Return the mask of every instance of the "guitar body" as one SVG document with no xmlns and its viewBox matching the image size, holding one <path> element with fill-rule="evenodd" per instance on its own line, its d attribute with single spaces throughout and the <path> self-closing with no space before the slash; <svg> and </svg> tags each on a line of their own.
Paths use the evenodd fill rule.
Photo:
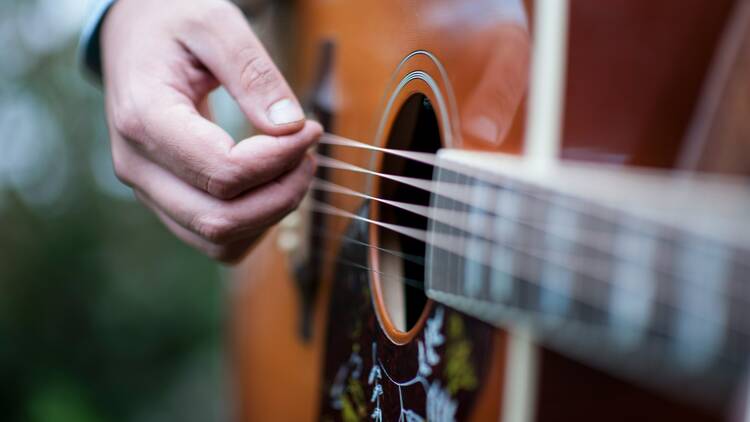
<svg viewBox="0 0 750 422">
<path fill-rule="evenodd" d="M 715 406 L 692 405 L 689 400 L 640 385 L 534 344 L 523 330 L 500 328 L 424 296 L 427 250 L 423 244 L 392 233 L 372 221 L 427 228 L 425 221 L 362 197 L 313 192 L 313 198 L 352 215 L 319 214 L 303 209 L 269 233 L 236 271 L 230 319 L 232 366 L 236 378 L 238 415 L 242 421 L 374 420 L 723 420 L 728 402 Z M 331 133 L 378 147 L 431 153 L 443 148 L 522 154 L 526 134 L 535 12 L 533 3 L 516 0 L 358 0 L 299 1 L 295 6 L 295 83 Z M 597 162 L 664 167 L 677 166 L 711 66 L 734 5 L 732 1 L 672 1 L 667 2 L 572 0 L 569 8 L 568 59 L 560 152 L 563 157 Z M 368 170 L 430 180 L 432 167 L 345 145 L 323 145 L 318 153 Z M 375 198 L 387 198 L 430 206 L 430 195 L 365 173 L 323 169 L 317 177 Z"/>
</svg>

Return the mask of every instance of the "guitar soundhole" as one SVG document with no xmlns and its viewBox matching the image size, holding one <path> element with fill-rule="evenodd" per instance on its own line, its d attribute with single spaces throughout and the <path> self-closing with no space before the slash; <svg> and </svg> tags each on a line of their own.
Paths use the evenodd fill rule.
<svg viewBox="0 0 750 422">
<path fill-rule="evenodd" d="M 383 301 L 390 320 L 394 327 L 401 332 L 407 332 L 415 326 L 424 312 L 427 301 L 424 290 L 426 244 L 421 241 L 380 226 L 378 230 L 379 247 L 378 256 L 378 273 Z M 415 94 L 407 99 L 395 118 L 387 143 L 386 148 L 434 153 L 441 147 L 441 140 L 439 124 L 430 101 L 424 95 Z M 387 200 L 418 205 L 428 207 L 430 199 L 429 192 L 398 182 L 382 178 L 380 182 L 378 196 Z M 432 179 L 433 166 L 388 154 L 383 157 L 382 172 L 397 175 L 428 180 Z M 427 231 L 427 217 L 378 201 L 376 212 L 382 222 Z"/>
</svg>

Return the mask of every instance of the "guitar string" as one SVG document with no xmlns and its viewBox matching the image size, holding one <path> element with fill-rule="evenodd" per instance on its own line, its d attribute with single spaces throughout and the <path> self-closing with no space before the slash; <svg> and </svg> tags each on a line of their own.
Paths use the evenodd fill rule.
<svg viewBox="0 0 750 422">
<path fill-rule="evenodd" d="M 376 177 L 380 177 L 417 188 L 423 190 L 439 197 L 444 197 L 482 211 L 491 215 L 497 215 L 495 210 L 488 205 L 472 203 L 470 191 L 465 184 L 441 182 L 395 175 L 373 171 L 328 157 L 318 155 L 318 166 L 361 173 Z M 605 223 L 610 223 L 613 219 L 614 211 L 603 210 L 593 207 L 594 212 L 580 208 L 572 210 L 588 217 L 596 218 Z M 665 241 L 673 244 L 678 241 L 674 238 L 670 238 L 651 232 L 645 231 L 642 227 L 629 225 L 626 229 L 631 232 Z M 744 260 L 740 258 L 750 257 L 750 252 L 744 248 L 738 248 L 735 256 L 730 256 L 729 259 L 742 266 L 750 269 L 750 260 Z M 552 202 L 528 192 L 524 195 L 530 197 L 539 202 Z M 560 208 L 561 204 L 553 203 Z M 500 193 L 505 196 L 508 193 Z M 718 243 L 713 240 L 712 244 Z"/>
<path fill-rule="evenodd" d="M 438 154 L 385 148 L 379 147 L 325 132 L 321 137 L 319 143 L 354 148 L 374 153 L 378 152 L 399 157 L 429 165 L 438 170 L 448 170 L 459 176 L 477 179 L 482 182 L 498 188 L 509 189 L 497 185 L 495 181 L 478 179 L 478 176 L 483 172 L 477 171 L 471 173 L 467 172 L 467 168 L 449 161 L 440 160 Z M 404 183 L 440 196 L 446 197 L 473 207 L 478 207 L 466 193 L 466 184 L 443 181 L 435 182 L 431 180 L 413 178 L 377 172 L 327 156 L 315 155 L 324 159 L 320 166 L 342 170 L 346 170 L 390 179 L 394 181 Z M 608 218 L 612 211 L 601 208 L 580 210 L 592 216 L 596 216 L 603 213 L 603 218 Z M 527 190 L 526 195 L 542 202 L 553 202 L 543 196 Z M 482 209 L 492 214 L 495 209 Z M 721 216 L 716 220 L 728 220 Z"/>
<path fill-rule="evenodd" d="M 440 183 L 441 193 L 446 193 L 446 182 L 433 182 L 428 180 L 378 173 L 328 157 L 318 155 L 322 162 L 322 166 L 336 169 L 353 171 L 386 178 L 434 193 L 434 186 Z M 324 134 L 321 143 L 327 143 L 335 145 L 355 147 L 394 155 L 442 168 L 448 168 L 452 171 L 461 170 L 455 167 L 437 166 L 437 156 L 433 154 L 407 151 L 391 150 L 377 147 L 329 134 Z M 459 202 L 463 202 L 470 206 L 475 207 L 465 193 L 466 185 L 449 185 L 447 195 L 443 195 Z M 413 228 L 390 225 L 385 228 L 415 237 L 420 240 L 426 239 L 426 234 L 414 232 Z M 353 193 L 342 191 L 339 186 L 320 184 L 316 187 L 323 190 L 338 191 L 337 193 Z M 420 214 L 414 204 L 397 203 L 396 201 L 389 201 L 391 206 L 405 205 L 409 207 L 408 211 Z M 488 209 L 489 213 L 493 214 L 495 210 Z M 368 221 L 372 224 L 376 224 L 376 221 Z M 339 212 L 332 213 L 341 216 Z M 601 281 L 606 283 L 606 279 Z"/>
<path fill-rule="evenodd" d="M 674 341 L 679 338 L 674 334 L 674 329 L 669 328 L 669 321 L 662 317 L 660 322 L 657 320 L 661 317 L 655 315 L 656 323 L 648 325 L 644 324 L 636 318 L 632 318 L 624 317 L 625 321 L 633 325 L 627 327 L 627 329 L 632 329 L 636 328 L 650 331 L 660 341 Z M 714 362 L 723 361 L 730 365 L 739 369 L 743 369 L 746 362 L 744 354 L 748 352 L 746 344 L 741 351 L 724 347 L 719 348 L 717 352 L 712 354 L 711 361 Z M 368 266 L 341 258 L 332 258 L 336 263 L 346 267 L 358 269 L 375 273 L 382 277 L 401 281 L 402 277 L 390 274 L 384 274 Z M 530 314 L 536 315 L 536 318 L 540 320 L 540 324 L 544 325 L 545 318 L 560 319 L 561 315 L 551 315 L 540 312 L 529 311 Z M 568 320 L 568 324 L 572 323 L 598 327 L 608 323 L 598 323 L 584 320 L 580 318 Z M 418 289 L 424 291 L 422 284 L 414 280 L 409 279 L 408 285 Z M 505 306 L 510 309 L 523 310 L 522 308 Z M 724 342 L 728 344 L 733 342 L 729 339 Z M 563 326 L 567 323 L 563 322 L 557 326 Z M 745 332 L 740 334 L 747 336 Z M 491 303 L 495 306 L 499 304 Z"/>
<path fill-rule="evenodd" d="M 460 257 L 480 263 L 492 269 L 504 270 L 495 266 L 493 260 L 485 255 L 480 259 L 465 254 L 465 246 L 462 242 L 467 240 L 463 237 L 444 234 L 429 233 L 424 230 L 377 221 L 351 213 L 331 205 L 314 201 L 308 206 L 312 211 L 334 216 L 352 219 L 379 226 L 423 242 L 427 245 L 436 247 Z M 583 259 L 579 256 L 574 256 L 568 253 L 561 254 L 566 256 L 556 256 L 552 258 L 543 254 L 547 251 L 536 249 L 530 249 L 521 242 L 516 242 L 505 240 L 497 245 L 508 247 L 515 252 L 541 261 L 550 263 L 574 273 L 588 277 L 605 285 L 612 285 L 631 293 L 639 291 L 636 287 L 625 288 L 618 284 L 608 281 L 606 268 L 601 273 L 592 271 L 589 268 L 603 267 L 599 265 L 587 265 L 591 260 Z M 679 308 L 675 303 L 661 301 L 667 304 Z M 573 258 L 570 262 L 565 259 Z"/>
<path fill-rule="evenodd" d="M 347 242 L 383 252 L 396 257 L 401 258 L 416 265 L 425 266 L 425 261 L 423 257 L 418 256 L 405 253 L 395 250 L 378 246 L 364 242 L 343 234 L 339 234 L 329 230 L 318 227 L 312 230 L 313 234 L 318 236 L 319 238 L 331 240 L 342 240 Z"/>
<path fill-rule="evenodd" d="M 315 177 L 312 187 L 315 190 L 322 190 L 327 192 L 355 196 L 363 199 L 381 202 L 392 206 L 401 208 L 427 218 L 468 233 L 471 237 L 440 234 L 441 237 L 447 237 L 446 242 L 453 245 L 457 244 L 456 240 L 466 241 L 491 247 L 500 243 L 483 233 L 473 233 L 468 229 L 454 222 L 458 220 L 455 215 L 443 216 L 439 218 L 434 218 L 436 213 L 427 207 L 374 197 Z M 635 262 L 639 268 L 643 267 L 656 274 L 666 275 L 682 282 L 687 285 L 692 285 L 710 292 L 717 292 L 723 296 L 732 297 L 737 289 L 733 284 L 742 283 L 731 279 L 728 287 L 721 287 L 696 281 L 682 274 L 671 270 L 661 260 L 645 264 L 626 254 L 618 254 L 617 259 L 627 261 L 631 264 Z M 579 238 L 578 243 L 596 250 L 600 253 L 615 256 L 615 252 L 609 252 L 608 248 L 602 246 L 600 242 L 580 241 L 601 233 L 612 236 L 609 232 L 589 233 L 582 230 L 577 230 L 582 236 L 574 234 L 573 238 Z M 593 276 L 599 279 L 606 279 L 608 273 L 607 266 L 602 264 L 607 262 L 606 258 L 593 256 L 586 259 L 582 265 L 589 268 L 592 260 L 595 268 L 603 274 Z M 379 225 L 423 241 L 427 238 L 427 234 L 414 232 L 411 227 L 391 225 L 384 223 Z M 533 224 L 528 220 L 523 221 L 515 220 L 531 227 L 531 229 L 546 234 L 550 233 L 561 238 L 566 238 L 559 233 L 549 230 L 548 225 Z M 552 249 L 546 242 L 542 242 L 544 247 L 536 253 L 543 253 Z M 741 296 L 732 299 L 750 304 L 750 298 L 746 299 Z M 462 212 L 444 209 L 449 214 L 456 214 L 460 216 Z M 461 251 L 450 250 L 465 258 L 470 258 Z M 563 256 L 558 256 L 557 260 L 566 260 L 568 253 L 562 252 Z M 497 217 L 510 220 L 514 218 L 496 214 Z M 328 204 L 317 204 L 323 207 Z M 468 215 L 470 220 L 474 215 Z M 373 224 L 379 224 L 373 220 Z M 629 259 L 623 260 L 623 256 Z"/>
<path fill-rule="evenodd" d="M 448 183 L 393 175 L 370 170 L 348 163 L 328 157 L 318 155 L 319 165 L 335 169 L 352 171 L 385 178 L 427 191 L 434 194 L 437 189 L 433 186 L 440 185 L 440 192 L 436 194 L 478 209 L 493 215 L 497 215 L 495 210 L 487 206 L 473 204 L 467 193 L 466 185 Z M 335 145 L 357 145 L 362 148 L 372 149 L 384 152 L 394 152 L 400 156 L 407 156 L 412 153 L 408 151 L 390 150 L 371 146 L 342 138 L 338 136 Z M 740 253 L 730 255 L 728 259 L 734 263 L 744 267 L 750 268 L 750 262 L 746 262 L 739 258 Z M 324 184 L 329 182 L 323 181 L 317 188 L 337 190 L 341 193 L 345 191 L 336 187 L 332 188 L 330 184 Z M 596 248 L 605 253 L 607 248 L 599 246 L 591 242 L 583 244 L 584 246 Z M 740 282 L 733 279 L 730 283 L 732 288 L 739 290 L 744 290 L 745 286 L 734 286 Z M 674 243 L 675 239 L 668 239 L 648 233 L 644 235 Z M 429 161 L 424 157 L 431 154 L 417 153 L 418 161 Z M 708 287 L 688 279 L 683 281 L 697 285 L 701 288 Z M 478 238 L 483 235 L 466 230 Z M 536 228 L 546 233 L 550 232 L 545 228 Z M 671 273 L 669 269 L 661 268 L 663 272 Z M 628 227 L 629 230 L 638 231 L 638 228 Z M 611 221 L 611 218 L 603 218 L 604 222 Z M 607 235 L 611 232 L 598 231 Z M 585 215 L 587 211 L 577 210 Z M 350 194 L 354 191 L 349 190 L 345 192 Z M 416 210 L 412 203 L 410 208 Z M 544 201 L 544 197 L 537 200 Z M 534 224 L 532 221 L 527 224 Z"/>
<path fill-rule="evenodd" d="M 443 180 L 438 181 L 379 172 L 317 153 L 315 155 L 319 167 L 352 172 L 386 179 L 422 190 L 442 198 L 446 198 L 470 207 L 479 209 L 489 214 L 493 214 L 497 211 L 489 205 L 477 204 L 469 185 L 465 183 L 450 182 Z M 597 218 L 607 222 L 611 221 L 612 215 L 618 214 L 616 210 L 601 206 L 576 206 L 569 201 L 566 203 L 558 199 L 557 201 L 548 199 L 545 195 L 537 193 L 529 189 L 523 192 L 518 191 L 515 187 L 518 183 L 509 182 L 509 186 L 499 186 L 496 182 L 484 181 L 479 181 L 485 184 L 478 187 L 485 189 L 492 187 L 501 191 L 510 192 L 514 194 L 527 197 L 539 202 L 548 203 L 559 207 L 572 208 L 576 211 L 589 217 Z M 728 221 L 732 223 L 736 223 L 735 219 L 719 216 L 710 218 L 714 221 Z M 470 178 L 476 178 L 476 176 L 451 170 L 458 176 Z M 437 170 L 446 166 L 436 166 Z M 628 227 L 637 231 L 638 227 Z M 650 206 L 655 209 L 665 209 L 657 207 Z"/>
<path fill-rule="evenodd" d="M 670 326 L 671 320 L 655 312 L 650 323 L 645 323 L 636 317 L 630 317 L 626 315 L 619 315 L 619 321 L 629 324 L 625 326 L 627 330 L 635 329 L 648 334 L 643 334 L 643 337 L 654 336 L 651 340 L 645 342 L 652 341 L 654 337 L 660 341 L 679 341 L 679 337 L 675 333 L 674 328 Z M 324 255 L 338 265 L 370 272 L 380 277 L 397 281 L 424 292 L 425 288 L 422 282 L 399 275 L 385 273 L 368 266 L 344 258 L 333 252 L 324 252 Z M 747 351 L 747 341 L 739 342 L 741 350 L 734 348 L 730 349 L 725 346 L 717 348 L 709 358 L 711 362 L 725 362 L 731 366 L 739 368 L 745 364 L 744 355 Z M 551 314 L 532 310 L 527 312 L 532 315 L 544 325 L 545 320 L 551 320 L 559 321 L 563 314 Z M 608 322 L 595 322 L 572 315 L 572 320 L 569 316 L 568 323 L 580 324 L 597 327 L 606 326 Z M 733 341 L 737 335 L 741 335 L 747 340 L 748 334 L 733 329 L 726 332 L 727 338 L 722 345 L 733 344 L 735 348 L 738 343 Z M 591 306 L 597 309 L 597 307 L 579 298 L 572 298 L 571 302 L 578 302 L 584 305 Z M 511 306 L 505 306 L 510 309 L 524 310 L 523 308 Z M 555 323 L 556 326 L 564 326 L 566 323 Z M 503 304 L 492 303 L 494 307 Z M 743 355 L 738 357 L 738 352 Z M 607 310 L 600 307 L 598 309 Z"/>
<path fill-rule="evenodd" d="M 311 211 L 344 218 L 352 219 L 380 226 L 421 241 L 427 245 L 431 245 L 471 260 L 478 261 L 474 258 L 464 256 L 461 247 L 452 238 L 439 244 L 428 241 L 428 235 L 426 231 L 387 223 L 379 222 L 337 208 L 331 205 L 313 202 L 309 207 Z M 619 292 L 646 299 L 658 305 L 663 305 L 710 322 L 716 324 L 715 316 L 707 313 L 700 313 L 691 308 L 685 307 L 682 303 L 663 299 L 664 296 L 640 297 L 643 293 L 636 288 L 615 284 L 600 276 L 589 274 L 577 268 L 572 269 L 568 268 L 571 272 L 588 277 L 606 286 L 616 286 Z M 558 294 L 571 296 L 567 298 L 576 299 L 570 295 L 570 289 L 563 287 L 545 284 L 536 279 L 534 271 L 528 268 L 529 264 L 525 262 L 517 273 L 508 273 L 507 268 L 499 268 L 490 260 L 483 262 L 487 267 L 513 276 L 529 284 L 533 284 L 544 290 L 558 290 Z M 580 299 L 581 302 L 606 311 L 607 306 L 597 301 L 600 297 L 594 289 L 584 289 L 585 295 L 591 295 Z M 508 246 L 523 255 L 538 259 L 544 262 L 550 262 L 547 258 L 539 256 L 532 251 L 524 250 L 520 246 L 508 244 Z M 745 332 L 744 328 L 750 328 L 750 318 L 738 318 L 745 323 L 737 332 L 750 337 L 750 330 Z M 557 266 L 566 267 L 566 263 L 552 262 Z M 747 314 L 743 307 L 738 307 L 740 313 Z M 729 330 L 733 330 L 734 326 L 728 325 Z M 516 264 L 512 269 L 516 271 Z"/>
<path fill-rule="evenodd" d="M 430 165 L 434 167 L 438 167 L 437 159 L 437 155 L 429 153 L 401 150 L 383 148 L 346 138 L 330 133 L 325 133 L 319 138 L 319 143 L 337 146 L 341 146 L 367 150 L 373 152 L 380 152 L 392 155 L 400 156 L 400 157 Z"/>
<path fill-rule="evenodd" d="M 324 252 L 323 255 L 327 258 L 333 260 L 334 262 L 342 264 L 352 268 L 361 269 L 365 271 L 370 271 L 382 277 L 398 281 L 424 292 L 425 292 L 424 283 L 417 280 L 398 275 L 390 274 L 377 270 L 367 265 L 361 264 L 341 257 L 340 254 L 336 254 L 332 252 Z"/>
<path fill-rule="evenodd" d="M 425 290 L 424 283 L 419 281 L 394 274 L 385 273 L 367 265 L 364 265 L 341 257 L 338 253 L 325 251 L 323 255 L 334 262 L 343 266 L 370 272 L 376 274 L 381 277 L 398 281 L 424 292 Z M 632 329 L 636 327 L 653 332 L 660 338 L 665 339 L 675 339 L 674 330 L 669 327 L 670 321 L 663 317 L 660 318 L 659 312 L 654 312 L 654 323 L 650 324 L 645 324 L 636 317 L 630 318 L 626 315 L 620 315 L 619 317 L 624 319 L 631 324 L 628 328 Z M 743 359 L 737 356 L 737 350 L 726 350 L 722 347 L 712 357 L 712 361 L 723 361 L 733 366 L 739 367 L 745 363 Z M 571 302 L 576 302 L 602 310 L 606 311 L 606 307 L 598 306 L 579 298 L 570 298 Z M 546 318 L 559 318 L 562 316 L 557 314 L 551 315 L 540 312 L 529 311 L 529 313 L 537 315 L 542 320 Z M 584 320 L 579 318 L 572 321 L 581 324 L 597 326 L 606 324 L 598 324 L 594 322 Z M 731 329 L 729 335 L 741 335 L 747 338 L 750 333 L 738 331 L 735 329 Z M 524 310 L 522 308 L 509 306 L 507 308 Z M 729 344 L 732 340 L 727 340 L 725 343 Z M 503 305 L 494 303 L 493 305 Z"/>
<path fill-rule="evenodd" d="M 496 245 L 495 239 L 488 235 L 486 229 L 479 232 L 473 230 L 479 227 L 487 228 L 495 225 L 496 219 L 489 215 L 431 206 L 420 205 L 385 199 L 369 195 L 316 177 L 313 181 L 311 186 L 312 190 L 357 197 L 363 199 L 377 202 L 401 209 L 468 234 L 470 239 L 477 238 Z M 667 263 L 662 260 L 654 260 L 649 263 L 643 263 L 638 251 L 627 250 L 615 252 L 611 251 L 617 233 L 606 230 L 586 228 L 574 225 L 563 226 L 559 224 L 551 225 L 541 219 L 533 219 L 516 216 L 509 216 L 503 213 L 495 213 L 494 217 L 522 225 L 546 235 L 550 234 L 561 239 L 596 250 L 601 253 L 610 255 L 656 272 L 661 272 L 671 276 L 679 276 L 679 273 L 671 273 Z M 524 210 L 526 214 L 537 215 L 541 209 Z"/>
</svg>

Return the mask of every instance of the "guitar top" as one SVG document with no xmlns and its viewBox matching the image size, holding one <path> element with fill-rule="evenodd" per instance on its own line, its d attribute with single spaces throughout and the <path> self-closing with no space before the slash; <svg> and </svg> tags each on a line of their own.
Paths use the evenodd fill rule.
<svg viewBox="0 0 750 422">
<path fill-rule="evenodd" d="M 238 269 L 231 321 L 242 420 L 406 421 L 727 420 L 742 420 L 750 347 L 750 224 L 750 199 L 747 103 L 750 72 L 744 52 L 750 54 L 750 2 L 738 0 L 526 0 L 301 0 L 295 4 L 295 76 L 297 89 L 327 129 L 316 152 L 319 169 L 303 207 L 268 235 Z"/>
</svg>

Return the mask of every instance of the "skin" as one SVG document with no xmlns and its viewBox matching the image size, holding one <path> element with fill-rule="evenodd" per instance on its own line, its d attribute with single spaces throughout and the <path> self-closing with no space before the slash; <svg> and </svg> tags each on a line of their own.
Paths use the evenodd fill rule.
<svg viewBox="0 0 750 422">
<path fill-rule="evenodd" d="M 103 25 L 101 36 L 106 109 L 110 133 L 114 167 L 118 178 L 133 189 L 137 198 L 153 211 L 177 237 L 211 257 L 226 263 L 238 262 L 267 229 L 297 207 L 308 189 L 316 165 L 307 151 L 323 132 L 319 124 L 306 120 L 298 101 L 237 7 L 224 0 L 119 0 L 110 11 Z M 242 111 L 260 134 L 236 143 L 227 133 L 210 120 L 206 96 L 222 84 L 238 103 Z"/>
</svg>

